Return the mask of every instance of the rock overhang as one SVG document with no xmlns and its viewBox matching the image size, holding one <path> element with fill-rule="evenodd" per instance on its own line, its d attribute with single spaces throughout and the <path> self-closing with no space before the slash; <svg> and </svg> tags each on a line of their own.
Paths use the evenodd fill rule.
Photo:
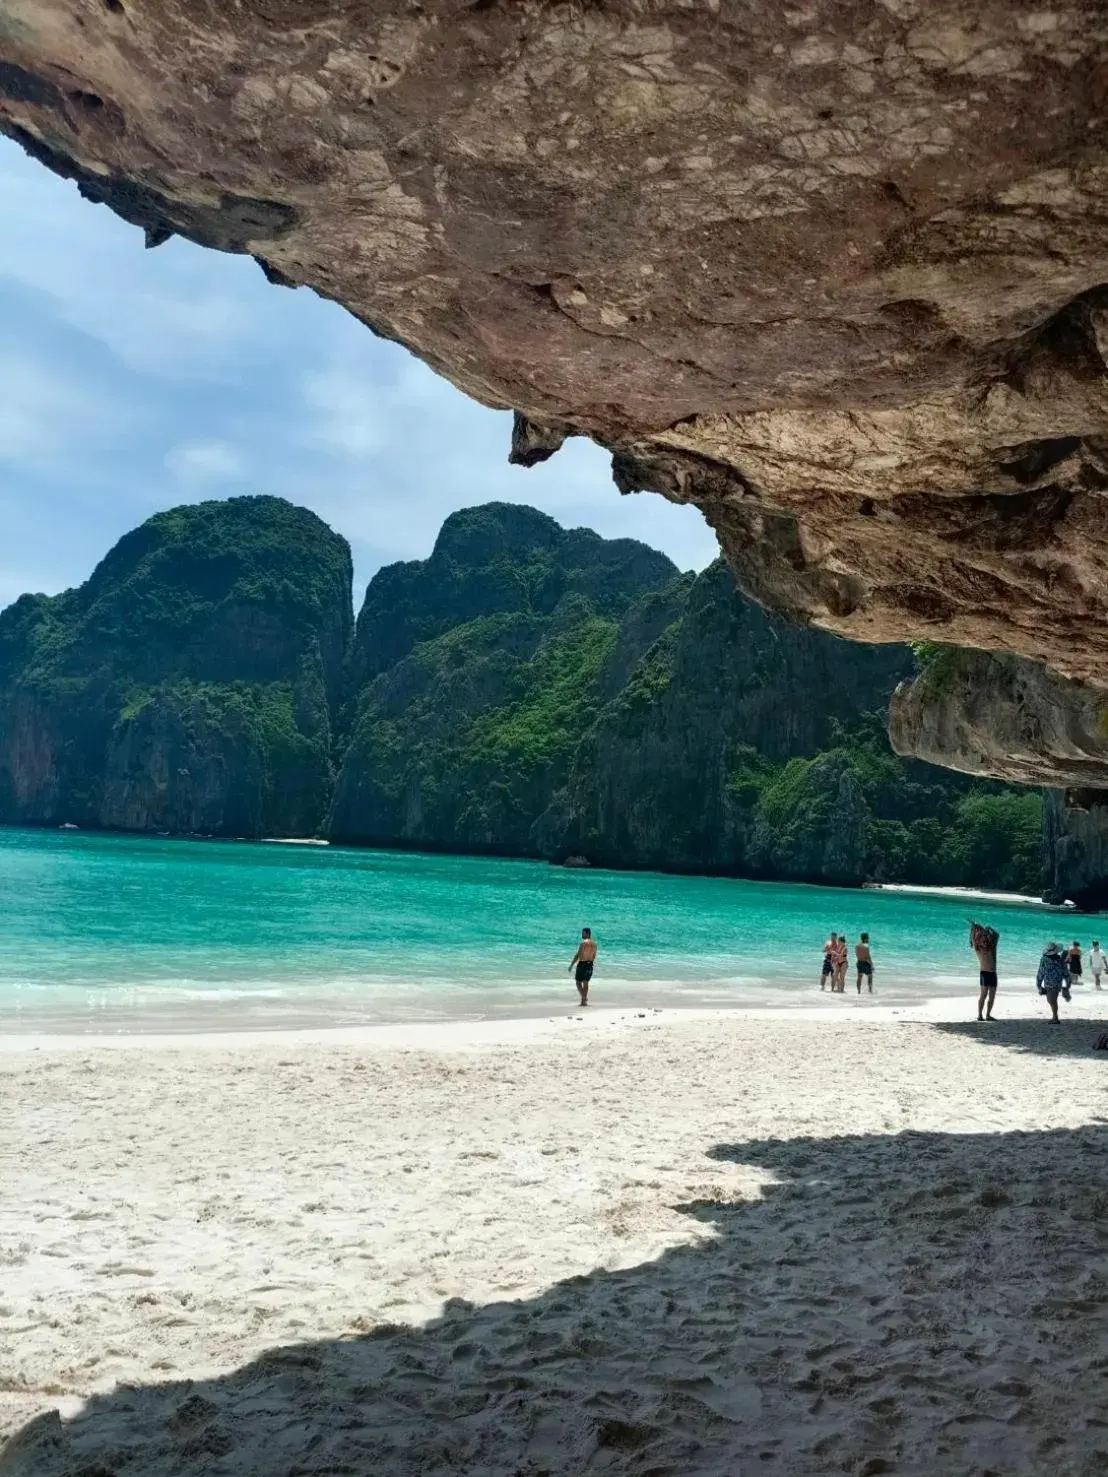
<svg viewBox="0 0 1108 1477">
<path fill-rule="evenodd" d="M 1108 14 L 1100 0 L 808 0 L 790 7 L 708 0 L 263 0 L 246 7 L 182 0 L 6 0 L 0 19 L 0 126 L 42 160 L 143 229 L 151 246 L 175 231 L 208 246 L 253 254 L 274 282 L 309 285 L 408 347 L 472 396 L 518 412 L 514 459 L 541 460 L 568 434 L 588 434 L 612 450 L 618 486 L 649 489 L 703 508 L 745 590 L 775 609 L 859 640 L 928 639 L 1032 659 L 1064 678 L 1097 687 L 1105 670 L 1108 455 Z"/>
</svg>

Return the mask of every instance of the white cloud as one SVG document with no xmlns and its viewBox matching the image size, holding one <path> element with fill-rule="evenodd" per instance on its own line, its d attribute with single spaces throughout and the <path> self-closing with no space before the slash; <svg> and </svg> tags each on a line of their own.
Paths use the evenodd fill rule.
<svg viewBox="0 0 1108 1477">
<path fill-rule="evenodd" d="M 178 482 L 188 487 L 210 486 L 239 481 L 245 476 L 247 468 L 246 460 L 232 444 L 220 440 L 199 440 L 176 444 L 165 456 L 165 466 Z"/>
<path fill-rule="evenodd" d="M 64 467 L 69 457 L 81 450 L 116 441 L 125 421 L 121 411 L 96 384 L 30 352 L 0 349 L 0 460 L 20 469 L 40 472 Z"/>
<path fill-rule="evenodd" d="M 179 377 L 202 370 L 211 373 L 232 349 L 258 331 L 263 321 L 260 304 L 268 289 L 256 265 L 247 259 L 216 258 L 176 239 L 148 254 L 140 231 L 119 219 L 108 208 L 81 201 L 74 184 L 58 179 L 6 140 L 0 140 L 0 197 L 5 201 L 4 228 L 0 235 L 0 275 L 50 296 L 62 320 L 99 340 L 133 368 Z"/>
<path fill-rule="evenodd" d="M 305 443 L 336 455 L 353 459 L 368 459 L 383 450 L 389 439 L 382 423 L 377 398 L 371 386 L 336 366 L 325 371 L 311 371 L 302 376 L 301 391 L 306 412 L 302 433 Z"/>
</svg>

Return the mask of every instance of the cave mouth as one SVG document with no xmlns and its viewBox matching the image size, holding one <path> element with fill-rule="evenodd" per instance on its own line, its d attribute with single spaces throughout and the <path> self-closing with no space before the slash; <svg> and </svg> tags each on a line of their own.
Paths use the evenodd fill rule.
<svg viewBox="0 0 1108 1477">
<path fill-rule="evenodd" d="M 1091 228 L 1102 208 L 1104 41 L 1100 0 L 1060 0 L 1047 20 L 1015 26 L 983 12 L 970 28 L 906 23 L 902 6 L 781 8 L 651 5 L 621 0 L 567 4 L 384 0 L 371 7 L 276 0 L 259 7 L 140 6 L 125 0 L 39 0 L 0 36 L 0 129 L 161 244 L 174 235 L 258 259 L 271 283 L 307 285 L 398 342 L 483 405 L 517 409 L 526 427 L 512 453 L 525 466 L 542 462 L 567 435 L 589 436 L 613 455 L 618 481 L 703 509 L 744 592 L 774 610 L 857 642 L 927 642 L 1017 655 L 1097 687 L 1108 660 L 1108 597 L 1089 571 L 1106 563 L 1108 240 Z"/>
</svg>

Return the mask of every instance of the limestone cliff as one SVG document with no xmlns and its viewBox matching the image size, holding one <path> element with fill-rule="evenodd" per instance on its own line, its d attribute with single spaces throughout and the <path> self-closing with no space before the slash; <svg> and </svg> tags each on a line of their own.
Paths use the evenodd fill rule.
<svg viewBox="0 0 1108 1477">
<path fill-rule="evenodd" d="M 768 605 L 865 642 L 924 638 L 1021 655 L 1093 685 L 1106 679 L 1108 596 L 1100 573 L 1108 553 L 1108 229 L 1108 10 L 1096 0 L 815 0 L 798 6 L 709 0 L 277 0 L 241 6 L 177 0 L 7 0 L 0 18 L 0 125 L 38 158 L 142 228 L 151 246 L 176 231 L 211 247 L 254 254 L 273 282 L 310 285 L 406 345 L 475 397 L 520 412 L 513 453 L 525 463 L 549 454 L 566 434 L 587 433 L 613 450 L 616 482 L 701 505 L 746 590 Z"/>
<path fill-rule="evenodd" d="M 861 645 L 780 622 L 741 597 L 722 563 L 693 578 L 641 545 L 563 529 L 531 509 L 491 505 L 456 514 L 446 523 L 430 560 L 385 568 L 371 581 L 359 622 L 342 760 L 328 829 L 332 839 L 561 858 L 582 853 L 596 863 L 857 884 L 867 878 L 1037 888 L 1042 810 L 1037 797 L 1001 791 L 893 757 L 880 726 L 888 694 L 914 664 L 906 648 Z"/>
<path fill-rule="evenodd" d="M 83 586 L 55 597 L 25 596 L 0 614 L 0 823 L 96 825 L 124 829 L 254 836 L 262 834 L 312 835 L 320 826 L 331 788 L 332 713 L 337 710 L 350 625 L 351 564 L 347 544 L 312 514 L 273 497 L 188 506 L 157 515 L 120 541 Z"/>
<path fill-rule="evenodd" d="M 604 540 L 588 529 L 563 530 L 554 520 L 531 508 L 493 503 L 454 514 L 444 524 L 430 559 L 387 566 L 371 580 L 359 620 L 351 663 L 350 729 L 337 779 L 329 829 L 335 839 L 525 854 L 535 852 L 530 828 L 569 774 L 575 748 L 594 721 L 620 619 L 638 597 L 671 584 L 678 572 L 668 558 L 634 540 Z"/>
<path fill-rule="evenodd" d="M 1046 791 L 1044 811 L 1044 833 L 1047 868 L 1046 873 L 1046 895 L 1056 901 L 1073 900 L 1080 908 L 1099 911 L 1108 908 L 1108 795 L 1103 791 L 1065 791 L 1055 789 Z"/>
<path fill-rule="evenodd" d="M 780 767 L 793 757 L 815 755 L 870 710 L 881 710 L 897 680 L 911 670 L 911 656 L 901 647 L 863 647 L 777 621 L 737 594 L 728 570 L 718 563 L 689 585 L 668 592 L 666 625 L 656 634 L 636 610 L 620 631 L 628 671 L 577 753 L 566 792 L 538 824 L 536 833 L 552 851 L 581 851 L 597 860 L 670 869 L 712 868 L 857 883 L 868 875 L 865 836 L 857 837 L 847 865 L 824 864 L 832 825 L 838 825 L 839 767 L 827 758 L 811 777 L 805 824 L 800 831 L 757 802 Z"/>
<path fill-rule="evenodd" d="M 893 696 L 888 723 L 895 751 L 975 775 L 997 775 L 1022 784 L 1108 787 L 1108 693 L 1092 685 L 1063 678 L 1043 665 L 1014 657 L 928 646 L 920 651 L 920 675 L 900 686 Z"/>
</svg>

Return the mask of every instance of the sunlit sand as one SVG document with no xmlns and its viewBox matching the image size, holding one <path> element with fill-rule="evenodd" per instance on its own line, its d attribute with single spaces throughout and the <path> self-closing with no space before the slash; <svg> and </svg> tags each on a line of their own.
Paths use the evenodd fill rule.
<svg viewBox="0 0 1108 1477">
<path fill-rule="evenodd" d="M 1103 1470 L 1108 1199 L 1107 1054 L 1095 1051 L 1097 998 L 1084 990 L 1061 1028 L 1049 1028 L 1032 998 L 1000 995 L 1004 1020 L 978 1027 L 970 1000 L 917 1010 L 638 1014 L 591 1008 L 542 1021 L 168 1040 L 10 1040 L 0 1055 L 0 1432 L 17 1434 L 0 1459 L 2 1477 L 326 1474 L 836 1472 L 1080 1474 Z"/>
</svg>

